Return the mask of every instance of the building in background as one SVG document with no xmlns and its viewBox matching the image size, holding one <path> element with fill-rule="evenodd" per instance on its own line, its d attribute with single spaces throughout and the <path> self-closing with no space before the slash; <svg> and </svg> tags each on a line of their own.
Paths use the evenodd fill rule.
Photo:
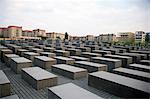
<svg viewBox="0 0 150 99">
<path fill-rule="evenodd" d="M 144 43 L 145 41 L 145 39 L 146 33 L 142 31 L 136 31 L 135 34 L 135 43 Z"/>
<path fill-rule="evenodd" d="M 34 37 L 46 37 L 46 31 L 41 29 L 34 29 L 33 31 Z"/>
<path fill-rule="evenodd" d="M 117 39 L 119 42 L 128 43 L 126 42 L 130 43 L 133 43 L 134 41 L 134 33 L 130 32 L 120 32 L 121 33 L 118 33 Z"/>
<path fill-rule="evenodd" d="M 49 32 L 51 33 L 46 33 L 46 36 L 51 39 L 55 40 L 59 38 L 59 39 L 64 40 L 65 36 L 65 34 L 63 33 Z"/>
<path fill-rule="evenodd" d="M 5 27 L 1 27 L 0 30 L 0 37 L 4 37 L 4 34 L 7 35 L 7 28 Z"/>
<path fill-rule="evenodd" d="M 23 30 L 22 32 L 22 36 L 25 37 L 34 37 L 34 35 L 33 31 L 29 30 Z"/>
<path fill-rule="evenodd" d="M 96 38 L 99 43 L 101 42 L 102 43 L 112 43 L 116 41 L 116 35 L 114 34 L 101 34 Z"/>
<path fill-rule="evenodd" d="M 87 41 L 94 41 L 94 36 L 92 35 L 87 35 L 86 38 Z"/>
</svg>

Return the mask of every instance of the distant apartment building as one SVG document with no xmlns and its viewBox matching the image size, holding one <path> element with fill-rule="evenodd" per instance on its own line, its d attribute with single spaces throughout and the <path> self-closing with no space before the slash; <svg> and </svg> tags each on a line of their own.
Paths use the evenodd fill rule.
<svg viewBox="0 0 150 99">
<path fill-rule="evenodd" d="M 101 34 L 96 38 L 98 42 L 109 43 L 113 43 L 111 42 L 116 41 L 116 35 L 114 34 Z"/>
<path fill-rule="evenodd" d="M 33 30 L 34 37 L 46 37 L 46 31 L 41 29 L 37 29 Z"/>
<path fill-rule="evenodd" d="M 126 42 L 133 42 L 134 40 L 134 33 L 130 32 L 122 32 L 118 33 L 117 39 L 119 40 L 117 41 Z"/>
<path fill-rule="evenodd" d="M 22 35 L 22 27 L 18 26 L 9 26 L 6 28 L 0 28 L 0 36 L 6 38 L 12 38 L 21 37 Z"/>
<path fill-rule="evenodd" d="M 87 41 L 94 41 L 94 36 L 92 35 L 87 35 L 86 38 Z"/>
<path fill-rule="evenodd" d="M 135 34 L 135 42 L 137 43 L 141 43 L 145 42 L 145 39 L 146 33 L 142 31 L 136 31 Z"/>
<path fill-rule="evenodd" d="M 22 32 L 22 36 L 27 37 L 34 37 L 34 35 L 33 31 L 29 30 L 23 30 Z"/>
<path fill-rule="evenodd" d="M 59 38 L 62 40 L 64 40 L 65 36 L 66 35 L 62 33 L 50 32 L 51 33 L 46 33 L 46 35 L 47 37 L 55 40 Z"/>
<path fill-rule="evenodd" d="M 1 27 L 0 30 L 0 37 L 4 37 L 4 34 L 8 33 L 7 32 L 7 28 Z"/>
</svg>

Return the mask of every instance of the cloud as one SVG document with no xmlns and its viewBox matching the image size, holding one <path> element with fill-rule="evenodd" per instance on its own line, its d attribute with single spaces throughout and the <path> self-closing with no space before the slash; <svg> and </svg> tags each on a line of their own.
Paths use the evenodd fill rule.
<svg viewBox="0 0 150 99">
<path fill-rule="evenodd" d="M 47 32 L 53 31 L 60 32 L 67 32 L 72 35 L 84 35 L 91 34 L 98 35 L 101 33 L 112 33 L 122 31 L 133 31 L 139 30 L 150 31 L 149 26 L 150 28 L 150 20 L 148 20 L 148 16 L 150 16 L 149 9 L 150 11 L 150 4 L 149 0 L 2 0 L 0 4 L 0 11 L 2 15 L 0 16 L 0 20 L 2 20 L 0 24 L 1 26 L 16 25 L 21 25 L 26 29 L 42 28 L 47 30 Z"/>
</svg>

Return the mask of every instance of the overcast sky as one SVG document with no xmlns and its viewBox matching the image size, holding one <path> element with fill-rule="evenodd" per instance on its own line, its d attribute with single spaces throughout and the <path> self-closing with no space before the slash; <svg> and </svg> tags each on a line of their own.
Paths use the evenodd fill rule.
<svg viewBox="0 0 150 99">
<path fill-rule="evenodd" d="M 71 35 L 85 35 L 89 34 L 98 35 L 102 33 L 112 33 L 129 31 L 134 32 L 137 30 L 150 31 L 150 0 L 0 0 L 0 27 L 5 26 L 12 25 L 16 25 L 23 26 L 23 29 L 27 29 L 31 30 L 37 28 L 45 29 L 48 32 L 67 32 Z"/>
</svg>

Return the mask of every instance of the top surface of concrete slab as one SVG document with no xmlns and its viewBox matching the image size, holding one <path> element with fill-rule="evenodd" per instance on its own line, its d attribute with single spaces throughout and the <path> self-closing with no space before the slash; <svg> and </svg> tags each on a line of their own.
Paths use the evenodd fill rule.
<svg viewBox="0 0 150 99">
<path fill-rule="evenodd" d="M 136 75 L 145 77 L 150 78 L 150 73 L 140 71 L 136 70 L 129 69 L 125 68 L 116 68 L 118 69 L 114 69 L 114 71 L 117 71 L 126 73 Z"/>
<path fill-rule="evenodd" d="M 102 99 L 102 98 L 84 89 L 72 83 L 68 83 L 66 84 L 65 84 L 49 88 L 49 90 L 51 90 L 53 92 L 62 99 Z M 71 92 L 73 94 L 67 94 Z"/>
<path fill-rule="evenodd" d="M 3 46 L 0 45 L 0 49 L 7 49 L 7 47 Z"/>
<path fill-rule="evenodd" d="M 53 67 L 61 68 L 61 69 L 70 71 L 73 72 L 77 72 L 86 71 L 88 70 L 76 67 L 69 65 L 63 64 L 59 64 L 57 65 L 53 65 Z"/>
<path fill-rule="evenodd" d="M 51 61 L 56 59 L 54 59 L 49 57 L 43 56 L 36 56 L 34 57 L 43 61 Z"/>
<path fill-rule="evenodd" d="M 101 67 L 106 66 L 108 65 L 96 63 L 92 62 L 84 61 L 77 61 L 74 63 L 77 63 L 87 65 L 97 67 Z"/>
<path fill-rule="evenodd" d="M 23 49 L 19 49 L 16 51 L 28 51 L 30 50 Z"/>
<path fill-rule="evenodd" d="M 108 58 L 100 57 L 92 57 L 92 59 L 98 59 L 106 61 L 110 61 L 117 62 L 122 60 Z"/>
<path fill-rule="evenodd" d="M 18 58 L 13 58 L 11 59 L 17 63 L 25 63 L 32 62 L 32 61 L 23 57 L 16 57 Z"/>
<path fill-rule="evenodd" d="M 141 67 L 147 69 L 149 69 L 150 71 L 150 67 L 146 65 L 138 64 L 130 64 L 129 66 Z"/>
<path fill-rule="evenodd" d="M 31 55 L 39 55 L 39 53 L 31 52 L 24 52 L 24 54 Z"/>
<path fill-rule="evenodd" d="M 56 58 L 56 59 L 69 60 L 74 60 L 74 59 L 66 57 L 58 56 L 54 58 Z"/>
<path fill-rule="evenodd" d="M 82 54 L 91 55 L 101 56 L 101 54 L 94 53 L 86 52 L 82 52 Z"/>
<path fill-rule="evenodd" d="M 40 52 L 40 54 L 54 54 L 56 53 L 46 52 Z"/>
<path fill-rule="evenodd" d="M 1 69 L 0 71 L 0 84 L 10 83 L 10 82 L 3 71 Z"/>
<path fill-rule="evenodd" d="M 150 88 L 146 87 L 149 86 L 150 86 L 150 83 L 149 83 L 142 81 L 127 77 L 118 75 L 116 74 L 111 73 L 103 71 L 99 71 L 99 72 L 90 73 L 90 75 L 96 76 L 96 77 L 104 79 L 109 81 L 114 82 L 118 84 L 119 84 L 129 87 L 144 91 L 145 92 L 150 93 Z"/>
<path fill-rule="evenodd" d="M 12 95 L 10 96 L 9 96 L 1 98 L 0 99 L 18 99 L 20 98 L 16 95 Z"/>
<path fill-rule="evenodd" d="M 132 59 L 132 57 L 125 56 L 115 55 L 108 54 L 104 56 L 116 57 L 121 58 L 127 58 L 130 59 L 128 58 Z"/>
<path fill-rule="evenodd" d="M 69 56 L 70 58 L 77 59 L 86 60 L 90 60 L 88 58 L 77 56 Z"/>
<path fill-rule="evenodd" d="M 49 79 L 50 78 L 57 77 L 57 76 L 49 72 L 38 67 L 31 67 L 27 68 L 23 68 L 22 70 L 24 71 L 35 79 L 38 80 Z"/>
<path fill-rule="evenodd" d="M 5 54 L 6 57 L 20 57 L 18 55 L 14 54 Z"/>
<path fill-rule="evenodd" d="M 62 53 L 66 52 L 65 53 L 69 51 L 59 50 L 55 50 L 55 52 L 64 52 Z"/>
</svg>

